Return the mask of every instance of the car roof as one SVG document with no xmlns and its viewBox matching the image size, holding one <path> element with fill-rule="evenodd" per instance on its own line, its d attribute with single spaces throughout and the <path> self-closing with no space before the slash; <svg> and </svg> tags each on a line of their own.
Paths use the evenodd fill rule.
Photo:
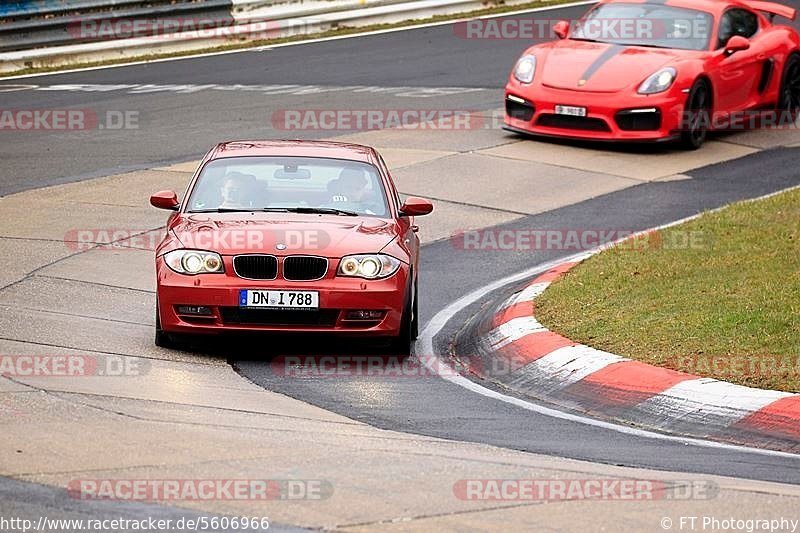
<svg viewBox="0 0 800 533">
<path fill-rule="evenodd" d="M 239 140 L 220 143 L 210 152 L 208 160 L 235 157 L 260 156 L 311 157 L 342 159 L 375 164 L 377 160 L 377 154 L 373 148 L 353 143 L 311 140 Z"/>
</svg>

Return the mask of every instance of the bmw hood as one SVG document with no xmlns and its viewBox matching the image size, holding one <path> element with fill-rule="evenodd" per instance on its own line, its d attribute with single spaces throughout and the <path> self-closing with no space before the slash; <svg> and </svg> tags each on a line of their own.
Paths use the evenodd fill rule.
<svg viewBox="0 0 800 533">
<path fill-rule="evenodd" d="M 549 87 L 579 91 L 612 93 L 640 84 L 650 75 L 676 61 L 678 57 L 675 51 L 667 49 L 645 48 L 569 40 L 562 40 L 551 48 L 541 67 L 541 83 Z"/>
<path fill-rule="evenodd" d="M 186 214 L 177 221 L 171 230 L 185 248 L 190 248 L 214 251 L 224 255 L 255 253 L 269 254 L 278 256 L 298 254 L 334 257 L 357 253 L 377 253 L 395 238 L 398 229 L 392 221 L 373 217 L 357 217 L 326 215 L 312 215 L 249 213 L 230 214 Z"/>
</svg>

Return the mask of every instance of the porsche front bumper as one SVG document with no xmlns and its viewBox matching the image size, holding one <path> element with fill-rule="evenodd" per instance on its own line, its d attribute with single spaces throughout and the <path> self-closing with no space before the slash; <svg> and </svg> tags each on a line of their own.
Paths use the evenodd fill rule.
<svg viewBox="0 0 800 533">
<path fill-rule="evenodd" d="M 518 133 L 583 140 L 601 141 L 646 142 L 670 141 L 680 137 L 686 96 L 683 92 L 675 89 L 657 95 L 622 95 L 618 93 L 603 93 L 569 90 L 550 87 L 540 84 L 524 85 L 513 80 L 506 86 L 504 128 Z M 563 115 L 556 112 L 556 106 L 573 106 L 587 109 L 585 117 Z"/>
</svg>

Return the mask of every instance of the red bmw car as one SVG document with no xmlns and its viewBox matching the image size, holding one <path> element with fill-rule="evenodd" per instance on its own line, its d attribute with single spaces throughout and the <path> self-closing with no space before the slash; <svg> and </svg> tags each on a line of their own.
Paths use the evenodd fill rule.
<svg viewBox="0 0 800 533">
<path fill-rule="evenodd" d="M 238 141 L 219 144 L 206 155 L 192 179 L 181 204 L 172 190 L 155 193 L 150 201 L 153 206 L 173 211 L 168 220 L 166 237 L 156 251 L 157 295 L 155 344 L 171 347 L 181 335 L 232 331 L 319 332 L 387 338 L 395 350 L 407 353 L 417 333 L 417 276 L 419 260 L 419 242 L 414 217 L 429 214 L 434 208 L 429 201 L 411 196 L 402 201 L 383 159 L 373 148 L 352 144 L 312 141 Z"/>
<path fill-rule="evenodd" d="M 775 16 L 795 20 L 795 9 L 776 3 L 746 0 L 602 0 L 574 25 L 564 20 L 553 27 L 559 40 L 531 47 L 518 59 L 505 89 L 505 129 L 519 133 L 593 140 L 642 141 L 679 141 L 691 150 L 701 146 L 710 130 L 759 125 L 786 125 L 795 121 L 800 107 L 800 38 L 794 28 L 774 23 Z"/>
</svg>

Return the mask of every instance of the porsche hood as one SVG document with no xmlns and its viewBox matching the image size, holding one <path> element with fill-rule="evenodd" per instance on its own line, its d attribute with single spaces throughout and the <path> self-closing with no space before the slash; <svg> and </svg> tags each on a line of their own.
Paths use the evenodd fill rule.
<svg viewBox="0 0 800 533">
<path fill-rule="evenodd" d="M 541 62 L 540 81 L 546 86 L 554 88 L 588 92 L 617 92 L 629 87 L 640 84 L 646 77 L 678 60 L 679 56 L 673 50 L 625 46 L 621 45 L 570 40 L 564 40 L 557 43 L 549 50 L 545 60 Z"/>
</svg>

